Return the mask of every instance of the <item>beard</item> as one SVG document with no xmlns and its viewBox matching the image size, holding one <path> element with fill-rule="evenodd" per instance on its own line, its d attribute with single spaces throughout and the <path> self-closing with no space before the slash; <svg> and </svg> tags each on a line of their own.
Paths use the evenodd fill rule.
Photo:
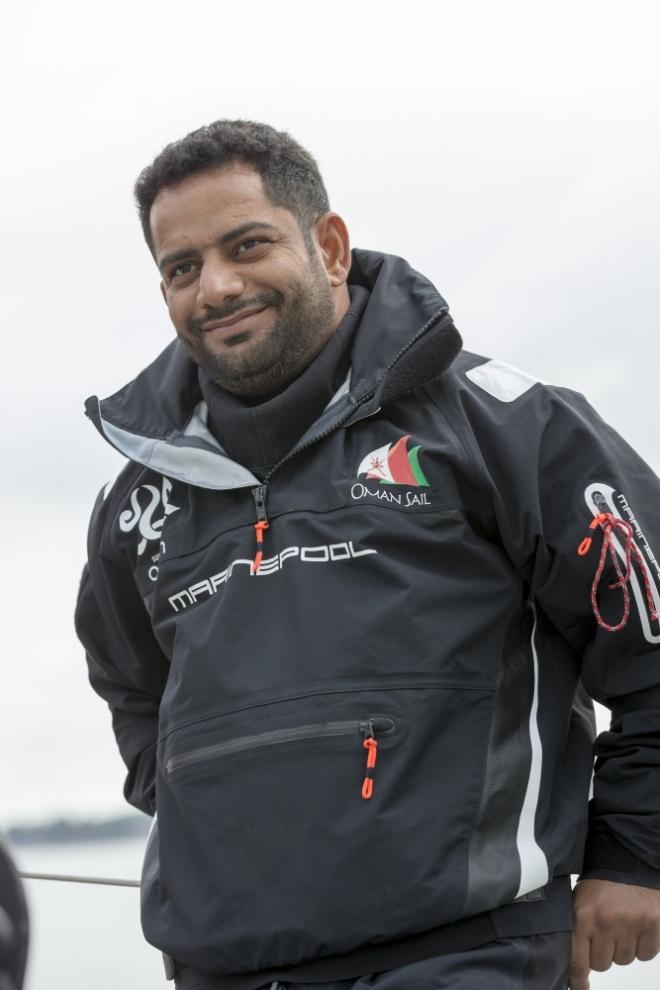
<svg viewBox="0 0 660 990">
<path fill-rule="evenodd" d="M 189 319 L 186 335 L 179 335 L 196 364 L 203 368 L 217 385 L 236 396 L 256 397 L 279 393 L 301 373 L 323 348 L 335 329 L 335 311 L 332 290 L 320 261 L 315 255 L 305 276 L 289 283 L 287 296 L 276 290 L 268 290 L 233 305 L 207 311 L 202 319 Z M 272 308 L 274 319 L 270 327 L 253 341 L 249 341 L 250 331 L 238 331 L 234 337 L 227 337 L 220 353 L 212 349 L 206 344 L 204 327 L 215 320 L 224 320 L 241 311 L 256 308 Z"/>
</svg>

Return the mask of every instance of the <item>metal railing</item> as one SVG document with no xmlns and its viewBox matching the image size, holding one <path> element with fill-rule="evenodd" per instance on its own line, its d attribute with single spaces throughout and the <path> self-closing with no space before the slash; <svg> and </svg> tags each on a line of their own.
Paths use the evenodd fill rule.
<svg viewBox="0 0 660 990">
<path fill-rule="evenodd" d="M 19 871 L 19 876 L 24 879 L 31 879 L 77 883 L 96 884 L 123 887 L 129 887 L 140 888 L 140 881 L 127 879 L 95 877 L 75 875 L 56 874 L 48 873 L 38 873 Z"/>
</svg>

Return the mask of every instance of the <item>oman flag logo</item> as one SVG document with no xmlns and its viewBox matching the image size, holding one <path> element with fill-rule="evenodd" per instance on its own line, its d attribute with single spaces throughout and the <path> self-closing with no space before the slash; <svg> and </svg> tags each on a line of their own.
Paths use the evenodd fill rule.
<svg viewBox="0 0 660 990">
<path fill-rule="evenodd" d="M 394 443 L 387 444 L 368 453 L 358 467 L 357 476 L 366 475 L 367 479 L 377 479 L 380 484 L 386 484 L 405 485 L 411 487 L 429 487 L 429 484 L 419 464 L 419 453 L 422 445 L 417 445 L 408 450 L 407 446 L 410 436 L 406 434 Z"/>
</svg>

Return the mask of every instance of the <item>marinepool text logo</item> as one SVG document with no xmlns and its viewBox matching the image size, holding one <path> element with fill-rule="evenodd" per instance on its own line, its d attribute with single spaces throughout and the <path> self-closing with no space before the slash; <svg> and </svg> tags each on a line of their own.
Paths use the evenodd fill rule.
<svg viewBox="0 0 660 990">
<path fill-rule="evenodd" d="M 405 507 L 426 506 L 431 504 L 427 493 L 419 490 L 430 486 L 420 465 L 421 444 L 408 449 L 409 435 L 405 435 L 397 441 L 387 444 L 370 452 L 362 459 L 356 472 L 358 479 L 364 477 L 364 481 L 358 481 L 352 485 L 351 496 L 354 500 L 371 499 Z M 401 491 L 404 486 L 407 490 Z"/>
<path fill-rule="evenodd" d="M 307 546 L 288 546 L 271 558 L 264 558 L 256 571 L 253 559 L 241 558 L 233 560 L 225 569 L 186 588 L 169 597 L 168 601 L 175 612 L 182 611 L 201 600 L 206 600 L 216 594 L 221 586 L 225 584 L 240 570 L 249 577 L 261 579 L 282 570 L 287 561 L 312 564 L 325 564 L 352 560 L 377 554 L 378 550 L 367 548 L 356 548 L 352 540 L 329 545 Z"/>
</svg>

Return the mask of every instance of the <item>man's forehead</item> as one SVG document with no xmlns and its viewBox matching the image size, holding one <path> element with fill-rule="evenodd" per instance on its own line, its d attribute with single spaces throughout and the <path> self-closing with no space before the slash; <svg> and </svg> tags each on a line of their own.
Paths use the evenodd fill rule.
<svg viewBox="0 0 660 990">
<path fill-rule="evenodd" d="M 165 187 L 158 192 L 151 209 L 150 220 L 153 240 L 157 253 L 167 249 L 170 241 L 211 235 L 215 239 L 250 220 L 278 225 L 284 222 L 289 211 L 274 205 L 265 194 L 261 177 L 255 170 L 241 163 L 218 167 L 190 176 L 175 185 Z"/>
</svg>

